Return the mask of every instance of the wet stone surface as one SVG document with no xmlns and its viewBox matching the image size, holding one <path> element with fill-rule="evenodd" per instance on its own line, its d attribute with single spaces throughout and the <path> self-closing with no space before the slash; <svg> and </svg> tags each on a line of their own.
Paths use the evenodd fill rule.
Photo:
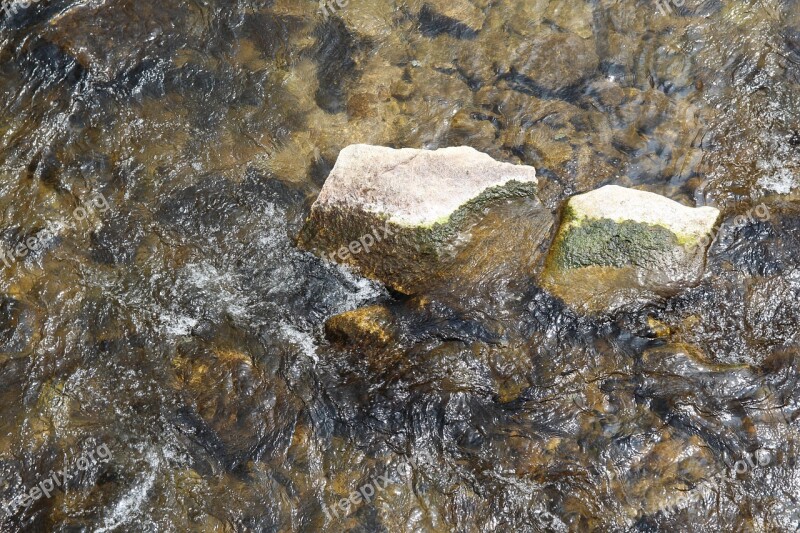
<svg viewBox="0 0 800 533">
<path fill-rule="evenodd" d="M 473 280 L 495 276 L 501 277 L 531 261 L 526 259 L 518 266 L 509 254 L 495 248 L 502 241 L 520 249 L 523 257 L 526 249 L 535 262 L 541 246 L 548 240 L 553 217 L 536 196 L 537 182 L 532 166 L 503 164 L 469 147 L 455 147 L 439 150 L 394 149 L 365 145 L 351 145 L 341 152 L 300 234 L 299 245 L 335 263 L 354 266 L 359 273 L 373 278 L 406 295 L 424 294 L 438 285 L 452 291 L 456 271 L 470 274 Z M 495 210 L 506 211 L 504 219 L 524 218 L 539 231 L 513 231 L 515 226 L 489 225 L 499 217 L 488 215 Z M 479 255 L 496 254 L 501 261 L 469 261 Z M 521 206 L 517 212 L 507 211 L 510 205 Z M 504 263 L 510 263 L 512 268 L 504 268 Z"/>
<path fill-rule="evenodd" d="M 551 246 L 541 280 L 543 285 L 576 309 L 586 312 L 613 312 L 631 305 L 637 306 L 671 296 L 698 283 L 704 271 L 706 252 L 715 235 L 714 227 L 720 211 L 711 207 L 690 208 L 660 196 L 642 191 L 614 186 L 606 186 L 593 191 L 572 197 L 564 208 L 560 228 Z"/>
</svg>

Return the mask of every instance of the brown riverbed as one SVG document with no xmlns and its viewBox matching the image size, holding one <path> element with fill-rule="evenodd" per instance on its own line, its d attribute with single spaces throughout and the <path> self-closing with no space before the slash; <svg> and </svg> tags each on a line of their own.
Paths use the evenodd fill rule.
<svg viewBox="0 0 800 533">
<path fill-rule="evenodd" d="M 69 532 L 386 531 L 797 531 L 800 527 L 798 448 L 800 297 L 800 3 L 794 0 L 686 0 L 681 6 L 646 0 L 484 0 L 443 2 L 351 0 L 326 18 L 313 0 L 204 1 L 44 0 L 0 13 L 0 240 L 5 253 L 0 268 L 0 531 Z M 351 143 L 421 148 L 469 145 L 500 160 L 536 166 L 543 203 L 556 212 L 569 196 L 608 184 L 640 187 L 690 205 L 716 205 L 723 214 L 701 284 L 670 299 L 604 316 L 578 315 L 533 282 L 519 282 L 525 251 L 498 247 L 485 261 L 509 267 L 509 278 L 469 285 L 469 276 L 429 297 L 406 298 L 297 248 L 296 236 L 340 150 Z M 487 221 L 485 229 L 524 223 L 525 207 L 513 207 Z M 68 474 L 49 494 L 21 499 L 60 470 Z M 331 317 L 358 309 L 357 320 L 324 323 Z M 770 216 L 752 216 L 761 204 Z"/>
</svg>

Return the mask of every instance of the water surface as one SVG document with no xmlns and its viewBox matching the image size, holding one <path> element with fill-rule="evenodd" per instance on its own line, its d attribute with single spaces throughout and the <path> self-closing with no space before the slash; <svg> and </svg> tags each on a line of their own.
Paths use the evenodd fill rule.
<svg viewBox="0 0 800 533">
<path fill-rule="evenodd" d="M 661 11 L 652 0 L 474 0 L 480 30 L 442 18 L 423 2 L 355 0 L 326 19 L 311 0 L 227 1 L 42 0 L 0 21 L 0 242 L 7 251 L 0 275 L 0 497 L 6 505 L 62 468 L 75 474 L 49 496 L 0 517 L 1 531 L 794 531 L 800 527 L 798 470 L 800 223 L 797 195 L 800 141 L 800 3 L 793 0 L 691 0 Z M 356 142 L 401 147 L 473 146 L 501 160 L 534 165 L 540 177 L 542 201 L 555 210 L 568 196 L 607 184 L 639 186 L 688 204 L 720 207 L 725 221 L 711 250 L 704 282 L 675 298 L 610 317 L 579 317 L 535 285 L 478 287 L 478 296 L 407 299 L 296 248 L 295 236 L 341 148 Z M 371 304 L 381 305 L 397 335 L 388 346 L 334 343 L 323 332 L 327 318 Z M 336 509 L 340 501 L 389 471 L 393 477 L 370 501 Z M 112 456 L 79 470 L 78 461 L 104 444 Z M 771 216 L 735 218 L 764 203 Z M 413 465 L 407 479 L 393 475 L 405 461 Z"/>
</svg>

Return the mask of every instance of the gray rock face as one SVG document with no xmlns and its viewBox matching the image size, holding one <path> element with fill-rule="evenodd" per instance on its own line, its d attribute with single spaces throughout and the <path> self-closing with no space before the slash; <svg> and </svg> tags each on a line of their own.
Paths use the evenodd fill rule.
<svg viewBox="0 0 800 533">
<path fill-rule="evenodd" d="M 366 145 L 351 145 L 342 151 L 315 204 L 315 208 L 344 207 L 355 207 L 386 218 L 393 224 L 412 227 L 430 227 L 436 224 L 445 224 L 460 207 L 492 188 L 503 187 L 511 181 L 535 186 L 538 182 L 533 167 L 501 163 L 469 147 L 446 148 L 433 151 L 410 149 L 397 149 Z"/>
<path fill-rule="evenodd" d="M 535 196 L 537 181 L 534 168 L 499 162 L 469 147 L 447 148 L 434 151 L 389 148 L 365 145 L 352 145 L 342 151 L 316 202 L 300 235 L 299 244 L 333 261 L 357 267 L 366 275 L 383 281 L 396 290 L 410 295 L 434 282 L 447 270 L 451 277 L 456 256 L 484 236 L 479 223 L 486 215 L 485 209 L 515 198 L 525 200 L 530 208 L 552 223 L 552 217 Z M 549 228 L 549 224 L 540 222 L 536 226 Z M 534 243 L 519 243 L 527 247 Z"/>
<path fill-rule="evenodd" d="M 588 311 L 613 310 L 631 303 L 650 301 L 660 296 L 668 296 L 698 282 L 704 269 L 705 255 L 720 211 L 712 207 L 690 208 L 656 194 L 615 186 L 607 186 L 572 198 L 567 204 L 561 225 L 549 253 L 542 279 L 542 284 L 573 307 Z"/>
</svg>

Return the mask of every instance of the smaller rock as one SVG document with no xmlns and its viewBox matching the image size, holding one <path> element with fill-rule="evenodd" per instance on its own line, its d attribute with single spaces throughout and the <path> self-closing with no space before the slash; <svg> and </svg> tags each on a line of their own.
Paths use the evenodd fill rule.
<svg viewBox="0 0 800 533">
<path fill-rule="evenodd" d="M 404 334 L 402 311 L 400 315 L 396 314 L 397 309 L 381 305 L 373 305 L 342 313 L 329 318 L 325 324 L 325 335 L 327 340 L 338 349 L 348 352 L 352 358 L 351 362 L 358 365 L 364 364 L 373 371 L 381 372 L 396 365 L 408 363 Z"/>
<path fill-rule="evenodd" d="M 403 80 L 399 80 L 391 84 L 391 95 L 398 100 L 403 101 L 409 100 L 412 96 L 414 92 L 414 87 L 412 83 Z"/>
<path fill-rule="evenodd" d="M 599 104 L 606 110 L 613 111 L 624 103 L 626 95 L 624 89 L 618 84 L 614 82 L 606 80 L 598 80 L 590 85 L 587 92 L 591 102 Z"/>
<path fill-rule="evenodd" d="M 379 104 L 378 99 L 374 94 L 366 93 L 356 93 L 348 99 L 346 109 L 349 117 L 355 119 L 371 117 L 375 114 L 375 109 Z"/>
<path fill-rule="evenodd" d="M 466 109 L 461 109 L 452 117 L 449 130 L 446 135 L 447 142 L 451 144 L 462 144 L 469 145 L 492 155 L 498 154 L 499 152 L 496 141 L 497 135 L 497 129 L 493 123 L 484 116 Z"/>
<path fill-rule="evenodd" d="M 662 321 L 652 317 L 647 317 L 647 324 L 649 331 L 648 336 L 655 338 L 661 338 L 668 337 L 672 332 L 670 326 L 666 323 Z"/>
<path fill-rule="evenodd" d="M 656 194 L 617 186 L 606 186 L 594 191 L 570 198 L 561 225 L 549 253 L 541 279 L 543 286 L 572 306 L 582 311 L 611 311 L 633 304 L 641 304 L 674 294 L 699 282 L 705 263 L 705 254 L 719 211 L 711 207 L 691 208 Z"/>
<path fill-rule="evenodd" d="M 576 34 L 582 38 L 590 38 L 593 34 L 592 27 L 593 17 L 592 2 L 585 1 L 561 2 L 550 2 L 544 16 L 545 20 L 552 22 L 565 30 Z"/>
<path fill-rule="evenodd" d="M 394 11 L 390 2 L 361 2 L 357 4 L 354 0 L 348 3 L 342 2 L 342 7 L 337 9 L 335 0 L 328 3 L 335 15 L 343 20 L 347 28 L 355 34 L 369 39 L 378 40 L 386 38 L 392 32 Z"/>
</svg>

